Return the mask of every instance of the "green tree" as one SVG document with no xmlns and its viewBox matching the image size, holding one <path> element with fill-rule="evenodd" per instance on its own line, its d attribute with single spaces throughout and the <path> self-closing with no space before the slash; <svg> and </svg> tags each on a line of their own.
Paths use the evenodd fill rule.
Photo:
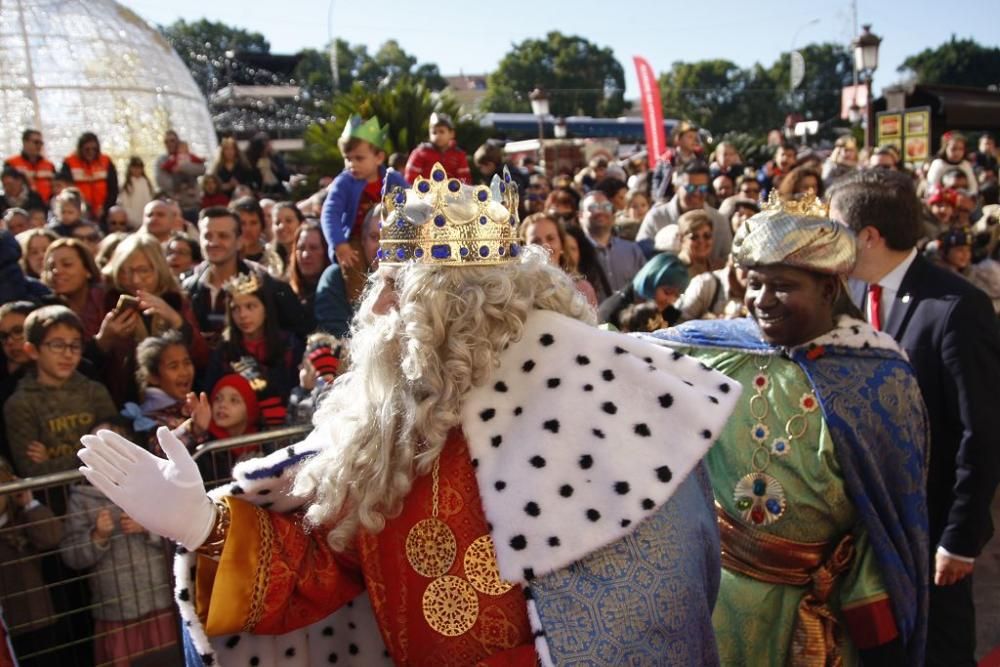
<svg viewBox="0 0 1000 667">
<path fill-rule="evenodd" d="M 316 49 L 308 48 L 299 52 L 300 59 L 293 73 L 293 77 L 301 86 L 309 91 L 310 95 L 319 100 L 328 100 L 332 97 L 334 90 L 334 83 L 330 63 L 329 51 L 320 51 Z"/>
<path fill-rule="evenodd" d="M 302 162 L 310 166 L 316 176 L 337 174 L 343 169 L 343 158 L 337 146 L 337 142 L 349 117 L 356 112 L 364 118 L 378 116 L 380 123 L 389 125 L 389 137 L 386 148 L 387 153 L 398 152 L 407 153 L 428 137 L 429 116 L 434 111 L 444 112 L 456 120 L 456 136 L 460 144 L 470 151 L 487 138 L 488 130 L 481 127 L 475 119 L 461 118 L 457 101 L 451 95 L 435 93 L 426 81 L 404 73 L 373 89 L 368 87 L 359 81 L 355 81 L 350 90 L 335 97 L 331 107 L 333 120 L 312 123 L 305 132 L 305 147 L 301 156 Z"/>
<path fill-rule="evenodd" d="M 226 55 L 227 51 L 247 51 L 266 54 L 270 52 L 270 44 L 262 34 L 248 31 L 218 22 L 212 22 L 205 19 L 189 23 L 181 18 L 167 26 L 160 26 L 160 31 L 175 50 L 188 68 L 199 88 L 206 97 L 223 85 L 230 60 Z"/>
<path fill-rule="evenodd" d="M 749 73 L 729 60 L 704 60 L 691 63 L 679 62 L 673 63 L 670 70 L 662 74 L 659 79 L 664 113 L 666 117 L 690 120 L 699 126 L 715 132 L 721 132 L 731 128 L 738 122 L 745 123 L 745 103 L 750 80 Z"/>
<path fill-rule="evenodd" d="M 805 62 L 805 76 L 801 85 L 794 91 L 789 88 L 790 53 L 783 53 L 769 68 L 756 64 L 746 70 L 727 60 L 707 60 L 690 63 L 677 62 L 659 78 L 665 116 L 691 120 L 718 136 L 735 130 L 762 135 L 772 128 L 781 126 L 789 113 L 801 113 L 804 117 L 825 122 L 834 121 L 839 117 L 841 88 L 851 82 L 852 70 L 850 55 L 843 46 L 835 44 L 813 44 L 800 49 Z"/>
<path fill-rule="evenodd" d="M 486 110 L 500 112 L 530 112 L 530 101 L 527 94 L 540 84 L 549 95 L 551 113 L 557 116 L 580 115 L 605 116 L 617 116 L 625 109 L 623 69 L 610 48 L 602 48 L 581 37 L 565 35 L 559 32 L 549 32 L 544 39 L 528 39 L 514 46 L 501 60 L 498 67 L 488 78 L 488 93 L 482 104 Z"/>
<path fill-rule="evenodd" d="M 386 81 L 406 75 L 423 82 L 433 91 L 443 90 L 448 84 L 440 74 L 437 65 L 428 63 L 418 64 L 417 59 L 403 50 L 395 40 L 390 40 L 383 44 L 374 55 L 370 55 L 365 45 L 352 45 L 341 39 L 335 39 L 338 85 L 335 92 L 330 60 L 329 47 L 322 51 L 307 48 L 300 52 L 301 59 L 295 71 L 296 78 L 309 88 L 312 95 L 317 98 L 331 99 L 334 93 L 348 92 L 357 81 L 369 88 L 374 88 Z"/>
<path fill-rule="evenodd" d="M 907 58 L 897 70 L 901 72 L 912 71 L 919 83 L 932 84 L 945 84 L 981 87 L 1000 84 L 1000 48 L 983 46 L 970 39 L 957 39 L 953 33 L 950 40 L 935 48 L 929 48 Z"/>
<path fill-rule="evenodd" d="M 840 114 L 841 89 L 852 83 L 853 71 L 852 55 L 844 45 L 833 43 L 811 44 L 801 49 L 805 65 L 805 76 L 800 87 L 792 92 L 789 83 L 791 64 L 789 52 L 783 53 L 768 71 L 769 77 L 779 94 L 779 104 L 784 115 L 791 113 L 801 113 L 808 119 L 818 120 L 822 123 L 838 119 Z"/>
</svg>

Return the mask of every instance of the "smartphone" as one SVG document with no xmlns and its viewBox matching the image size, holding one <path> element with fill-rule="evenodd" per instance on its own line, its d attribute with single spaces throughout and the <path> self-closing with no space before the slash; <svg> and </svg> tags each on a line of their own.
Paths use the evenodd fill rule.
<svg viewBox="0 0 1000 667">
<path fill-rule="evenodd" d="M 126 294 L 122 294 L 119 298 L 115 308 L 116 312 L 122 313 L 128 310 L 139 310 L 139 301 L 136 297 Z"/>
</svg>

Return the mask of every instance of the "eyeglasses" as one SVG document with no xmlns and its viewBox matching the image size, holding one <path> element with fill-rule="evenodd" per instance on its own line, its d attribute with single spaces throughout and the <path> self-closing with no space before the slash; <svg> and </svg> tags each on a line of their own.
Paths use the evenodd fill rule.
<svg viewBox="0 0 1000 667">
<path fill-rule="evenodd" d="M 708 193 L 710 189 L 709 185 L 705 184 L 700 185 L 690 184 L 685 184 L 684 189 L 689 193 L 693 193 L 698 192 L 702 194 Z"/>
<path fill-rule="evenodd" d="M 9 341 L 19 340 L 23 341 L 24 337 L 24 326 L 16 326 L 9 331 L 0 331 L 0 344 L 5 344 Z"/>
<path fill-rule="evenodd" d="M 612 202 L 593 202 L 587 205 L 587 210 L 592 213 L 597 212 L 601 212 L 610 213 L 614 211 Z"/>
<path fill-rule="evenodd" d="M 100 241 L 101 237 L 99 233 L 95 232 L 92 232 L 84 234 L 75 234 L 73 237 L 80 241 L 90 243 L 96 243 Z"/>
<path fill-rule="evenodd" d="M 745 186 L 740 188 L 739 192 L 742 194 L 749 195 L 755 197 L 759 195 L 761 191 L 759 187 L 747 187 Z"/>
<path fill-rule="evenodd" d="M 709 232 L 704 233 L 700 234 L 689 233 L 688 238 L 693 241 L 700 240 L 705 241 L 709 241 L 713 240 L 713 234 Z"/>
<path fill-rule="evenodd" d="M 122 271 L 126 276 L 146 278 L 153 275 L 154 271 L 152 267 L 146 266 L 137 266 L 139 267 L 123 268 Z"/>
<path fill-rule="evenodd" d="M 47 341 L 41 344 L 51 351 L 58 354 L 62 354 L 68 351 L 75 355 L 81 354 L 83 350 L 83 345 L 81 342 L 67 343 L 61 340 L 56 340 L 52 341 Z"/>
</svg>

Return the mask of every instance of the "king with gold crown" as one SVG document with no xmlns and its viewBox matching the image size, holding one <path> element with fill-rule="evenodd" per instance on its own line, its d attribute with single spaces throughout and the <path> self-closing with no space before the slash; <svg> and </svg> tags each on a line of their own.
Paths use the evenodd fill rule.
<svg viewBox="0 0 1000 667">
<path fill-rule="evenodd" d="M 845 280 L 855 264 L 856 239 L 848 227 L 827 218 L 826 208 L 812 196 L 784 202 L 774 197 L 735 234 L 733 262 L 748 273 L 745 302 L 750 318 L 692 322 L 651 335 L 653 339 L 695 357 L 745 387 L 734 414 L 705 459 L 715 497 L 722 550 L 722 581 L 713 621 L 723 665 L 923 665 L 927 606 L 927 520 L 924 479 L 928 443 L 926 415 L 914 372 L 892 338 L 864 323 L 847 297 Z"/>
<path fill-rule="evenodd" d="M 107 431 L 84 440 L 84 474 L 141 524 L 178 542 L 176 595 L 185 624 L 190 665 L 379 665 L 447 666 L 566 664 L 710 665 L 719 662 L 710 620 L 719 580 L 719 542 L 702 459 L 740 399 L 740 386 L 721 374 L 660 345 L 597 329 L 593 312 L 568 278 L 536 247 L 524 247 L 517 235 L 517 189 L 506 174 L 476 188 L 455 181 L 439 165 L 408 189 L 388 189 L 383 195 L 380 260 L 352 326 L 350 368 L 327 393 L 306 441 L 235 467 L 233 483 L 206 494 L 195 464 L 166 431 L 158 434 L 167 459 L 160 459 Z"/>
</svg>

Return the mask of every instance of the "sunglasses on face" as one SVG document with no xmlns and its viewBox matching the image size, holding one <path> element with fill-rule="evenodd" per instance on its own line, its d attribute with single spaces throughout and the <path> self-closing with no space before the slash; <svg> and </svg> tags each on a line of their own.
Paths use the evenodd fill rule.
<svg viewBox="0 0 1000 667">
<path fill-rule="evenodd" d="M 611 213 L 613 210 L 613 204 L 609 202 L 593 202 L 587 205 L 587 210 L 590 212 L 600 212 Z"/>
<path fill-rule="evenodd" d="M 706 184 L 699 185 L 689 184 L 685 184 L 684 187 L 685 191 L 689 193 L 693 193 L 698 192 L 702 194 L 705 194 L 709 192 L 710 186 Z"/>
<path fill-rule="evenodd" d="M 714 238 L 711 232 L 703 232 L 705 233 L 698 234 L 692 233 L 688 234 L 688 238 L 693 241 L 701 240 L 704 241 L 710 241 Z"/>
</svg>

